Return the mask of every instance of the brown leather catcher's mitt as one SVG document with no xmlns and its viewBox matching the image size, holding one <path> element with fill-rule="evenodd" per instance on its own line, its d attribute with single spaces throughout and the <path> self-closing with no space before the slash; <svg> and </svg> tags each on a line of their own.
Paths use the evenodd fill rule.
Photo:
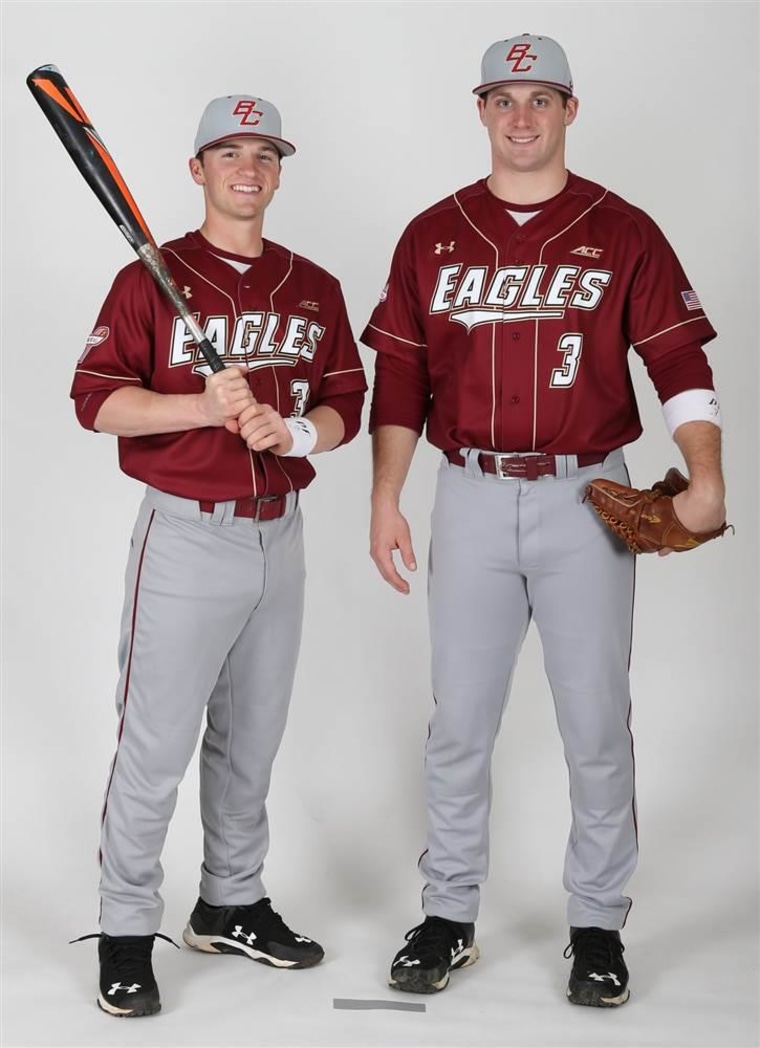
<svg viewBox="0 0 760 1048">
<path fill-rule="evenodd" d="M 716 530 L 702 533 L 694 533 L 685 528 L 678 519 L 673 508 L 673 497 L 688 488 L 689 482 L 676 468 L 670 468 L 663 480 L 655 483 L 651 489 L 638 490 L 603 478 L 594 480 L 587 486 L 583 501 L 589 501 L 606 525 L 624 541 L 632 553 L 651 553 L 666 548 L 676 551 L 687 551 L 722 535 L 731 525 L 724 524 Z"/>
</svg>

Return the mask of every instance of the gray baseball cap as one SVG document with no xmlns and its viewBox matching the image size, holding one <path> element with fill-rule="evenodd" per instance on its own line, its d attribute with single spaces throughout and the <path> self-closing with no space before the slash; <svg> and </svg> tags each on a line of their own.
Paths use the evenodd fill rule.
<svg viewBox="0 0 760 1048">
<path fill-rule="evenodd" d="M 263 138 L 273 143 L 282 157 L 295 154 L 295 146 L 282 138 L 280 113 L 273 104 L 257 96 L 245 95 L 229 95 L 211 101 L 202 114 L 194 144 L 195 156 L 204 148 L 230 139 L 244 137 Z"/>
<path fill-rule="evenodd" d="M 480 95 L 497 86 L 509 83 L 533 83 L 548 86 L 568 95 L 573 96 L 573 82 L 566 54 L 560 45 L 549 37 L 524 34 L 491 44 L 483 56 L 481 66 L 481 83 L 472 93 Z"/>
</svg>

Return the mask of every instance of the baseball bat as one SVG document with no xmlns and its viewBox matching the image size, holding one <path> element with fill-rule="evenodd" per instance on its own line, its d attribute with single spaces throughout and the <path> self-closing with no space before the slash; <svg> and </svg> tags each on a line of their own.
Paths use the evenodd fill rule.
<svg viewBox="0 0 760 1048">
<path fill-rule="evenodd" d="M 150 273 L 156 283 L 187 327 L 213 372 L 220 372 L 225 366 L 190 311 L 170 272 L 140 211 L 113 158 L 58 68 L 53 65 L 43 65 L 32 71 L 25 81 L 29 89 L 75 164 L 99 200 Z"/>
</svg>

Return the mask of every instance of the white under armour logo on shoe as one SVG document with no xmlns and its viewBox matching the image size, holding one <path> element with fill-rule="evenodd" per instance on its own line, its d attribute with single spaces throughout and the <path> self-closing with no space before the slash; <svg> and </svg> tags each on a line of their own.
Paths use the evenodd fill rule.
<svg viewBox="0 0 760 1048">
<path fill-rule="evenodd" d="M 464 946 L 464 942 L 461 938 L 457 940 L 456 946 L 451 947 L 451 958 L 452 962 L 463 950 Z"/>
<path fill-rule="evenodd" d="M 419 959 L 410 960 L 406 954 L 398 959 L 398 963 L 407 966 L 411 966 L 418 965 L 421 963 Z"/>
<path fill-rule="evenodd" d="M 243 932 L 241 925 L 236 925 L 231 936 L 244 939 L 249 947 L 257 938 L 254 932 L 248 933 Z"/>
<path fill-rule="evenodd" d="M 598 981 L 604 981 L 605 979 L 609 979 L 613 981 L 616 986 L 620 986 L 620 983 L 617 977 L 614 973 L 599 974 L 594 972 L 589 974 L 589 978 Z"/>
<path fill-rule="evenodd" d="M 125 990 L 129 993 L 134 993 L 141 988 L 141 984 L 134 984 L 130 986 L 122 986 L 120 982 L 112 984 L 112 985 L 108 992 L 108 995 L 114 995 L 119 990 Z"/>
<path fill-rule="evenodd" d="M 296 935 L 295 938 L 296 942 L 303 943 L 310 943 L 313 941 L 308 938 Z"/>
</svg>

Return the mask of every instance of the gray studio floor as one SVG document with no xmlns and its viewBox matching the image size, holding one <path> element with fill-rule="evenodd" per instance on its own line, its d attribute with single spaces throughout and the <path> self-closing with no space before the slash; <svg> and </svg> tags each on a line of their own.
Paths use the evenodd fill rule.
<svg viewBox="0 0 760 1048">
<path fill-rule="evenodd" d="M 280 972 L 237 957 L 203 955 L 157 942 L 154 957 L 164 1006 L 160 1016 L 131 1020 L 108 1018 L 95 1007 L 96 943 L 66 944 L 72 924 L 61 909 L 40 916 L 34 936 L 25 933 L 25 906 L 6 907 L 3 989 L 5 1009 L 3 1045 L 7 1048 L 34 1046 L 241 1046 L 555 1046 L 665 1046 L 738 1048 L 758 1045 L 756 928 L 752 920 L 753 894 L 739 890 L 725 901 L 725 911 L 702 920 L 695 906 L 655 910 L 632 924 L 625 936 L 633 996 L 626 1006 L 613 1012 L 573 1007 L 563 1000 L 566 966 L 560 909 L 549 917 L 540 891 L 532 898 L 526 884 L 525 917 L 501 921 L 492 913 L 478 924 L 481 958 L 475 966 L 456 974 L 446 992 L 430 997 L 394 993 L 384 985 L 386 965 L 410 916 L 399 911 L 322 914 L 317 923 L 328 952 L 320 968 L 299 972 Z M 168 905 L 164 928 L 179 940 L 185 913 Z M 424 1004 L 424 1012 L 370 1007 L 378 1001 L 397 1005 Z M 282 911 L 299 914 L 309 908 L 302 902 Z M 336 1007 L 336 1000 L 353 1002 L 356 1008 Z M 316 934 L 313 919 L 306 930 Z"/>
</svg>

